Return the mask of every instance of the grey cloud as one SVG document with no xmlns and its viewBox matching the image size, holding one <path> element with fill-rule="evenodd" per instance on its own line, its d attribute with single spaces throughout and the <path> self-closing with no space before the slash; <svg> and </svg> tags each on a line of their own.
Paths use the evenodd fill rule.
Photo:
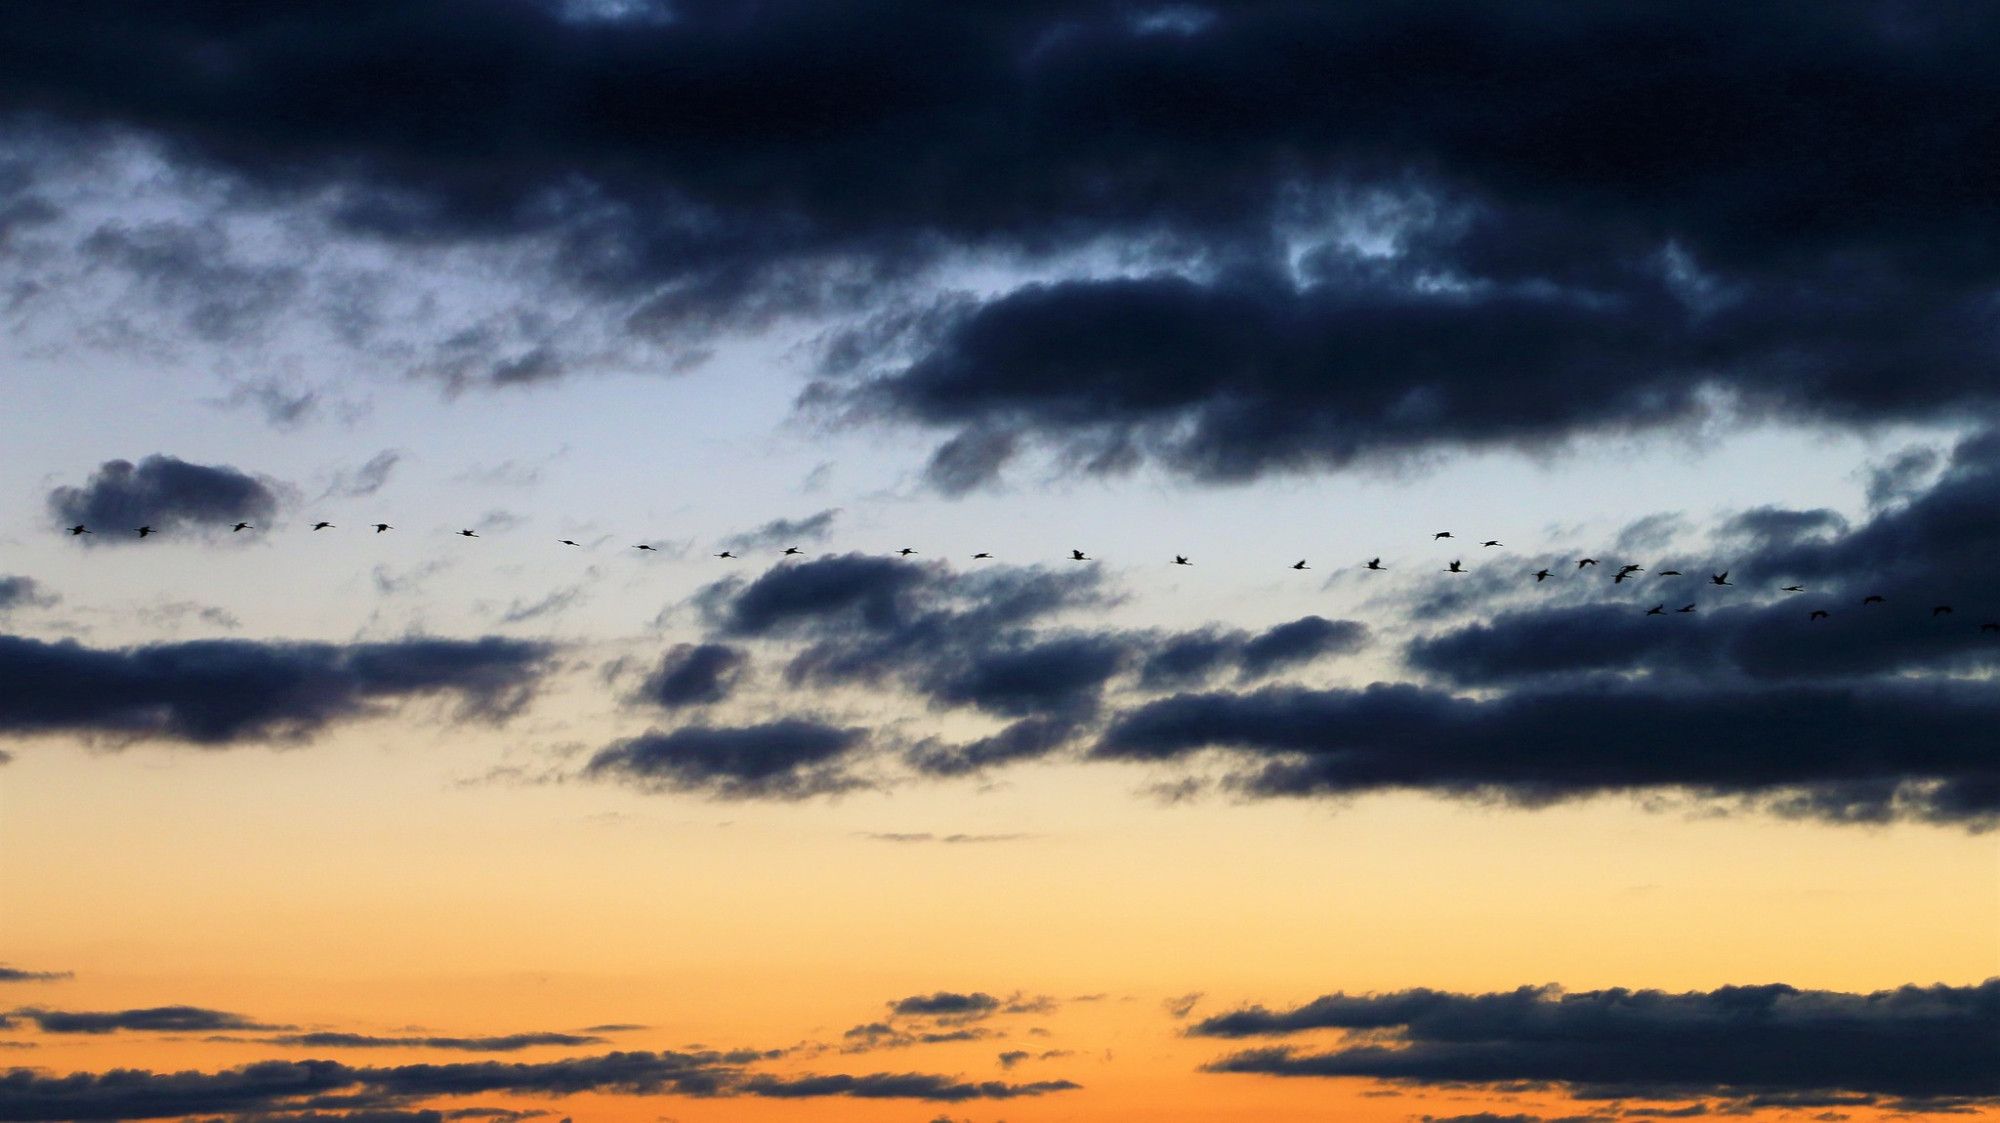
<svg viewBox="0 0 2000 1123">
<path fill-rule="evenodd" d="M 48 509 L 59 522 L 85 525 L 97 532 L 82 539 L 89 544 L 131 543 L 139 540 L 129 532 L 144 524 L 164 533 L 185 528 L 213 531 L 239 521 L 268 522 L 279 508 L 279 497 L 271 484 L 230 467 L 194 464 L 158 453 L 135 465 L 122 459 L 104 462 L 83 487 L 59 487 L 48 495 Z"/>
</svg>

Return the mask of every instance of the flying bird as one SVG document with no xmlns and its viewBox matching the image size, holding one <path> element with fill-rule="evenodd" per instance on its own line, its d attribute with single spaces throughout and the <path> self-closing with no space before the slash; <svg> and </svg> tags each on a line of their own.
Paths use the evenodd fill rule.
<svg viewBox="0 0 2000 1123">
<path fill-rule="evenodd" d="M 577 546 L 581 545 L 573 540 L 563 539 L 559 540 L 559 544 L 563 544 L 573 546 Z"/>
<path fill-rule="evenodd" d="M 1809 620 L 1818 620 L 1830 618 L 1830 613 L 1826 610 L 1813 610 L 1809 615 Z"/>
<path fill-rule="evenodd" d="M 79 524 L 68 528 L 67 533 L 71 536 L 77 536 L 92 533 L 85 525 Z"/>
<path fill-rule="evenodd" d="M 1942 615 L 1949 615 L 1953 611 L 1951 605 L 1938 605 L 1933 608 L 1931 614 L 1933 618 Z"/>
<path fill-rule="evenodd" d="M 1504 545 L 1500 540 L 1487 540 L 1481 543 L 1483 547 L 1499 547 Z"/>
<path fill-rule="evenodd" d="M 333 528 L 335 524 L 325 521 L 321 521 L 313 525 L 312 530 L 316 532 L 328 528 Z"/>
<path fill-rule="evenodd" d="M 1453 560 L 1444 571 L 1450 573 L 1462 573 L 1466 572 L 1461 568 L 1462 564 L 1460 560 Z"/>
<path fill-rule="evenodd" d="M 726 559 L 733 560 L 737 557 L 727 550 L 712 555 L 719 559 Z"/>
<path fill-rule="evenodd" d="M 1717 574 L 1711 575 L 1711 584 L 1718 586 L 1727 586 L 1733 584 L 1727 580 L 1728 575 L 1728 571 Z"/>
<path fill-rule="evenodd" d="M 136 532 L 140 538 L 147 537 L 154 532 L 150 525 L 147 525 L 136 528 Z"/>
<path fill-rule="evenodd" d="M 472 538 L 479 537 L 472 529 L 463 529 L 457 533 L 461 536 Z"/>
<path fill-rule="evenodd" d="M 1991 632 L 2000 633 L 2000 622 L 1985 622 L 1980 625 L 1979 630 L 1983 633 Z"/>
<path fill-rule="evenodd" d="M 1305 570 L 1309 568 L 1306 559 L 1301 559 L 1290 567 L 1295 570 Z"/>
<path fill-rule="evenodd" d="M 1688 604 L 1676 610 L 1679 613 L 1692 613 L 1696 611 L 1696 604 Z"/>
<path fill-rule="evenodd" d="M 1781 591 L 1792 593 L 1804 592 L 1803 586 L 1795 585 L 1789 586 L 1781 587 Z"/>
<path fill-rule="evenodd" d="M 1542 582 L 1552 575 L 1548 569 L 1544 568 L 1532 574 L 1538 583 Z"/>
<path fill-rule="evenodd" d="M 395 528 L 389 524 L 382 523 L 372 524 L 375 533 L 379 534 Z"/>
<path fill-rule="evenodd" d="M 1614 584 L 1621 584 L 1624 580 L 1632 578 L 1644 571 L 1640 566 L 1628 564 L 1622 568 L 1614 577 Z"/>
<path fill-rule="evenodd" d="M 1885 598 L 1881 595 L 1872 594 L 1864 597 L 1861 603 L 1865 606 L 1867 605 L 1885 603 Z"/>
<path fill-rule="evenodd" d="M 802 553 L 801 549 L 795 546 L 788 547 L 783 551 L 783 555 L 786 556 L 796 555 Z"/>
<path fill-rule="evenodd" d="M 1598 560 L 1593 558 L 1584 558 L 1577 561 L 1577 568 L 1580 570 L 1585 567 L 1599 565 Z"/>
<path fill-rule="evenodd" d="M 1661 577 L 1679 576 L 1683 575 L 1681 571 L 1673 570 L 1660 571 L 1656 576 Z"/>
<path fill-rule="evenodd" d="M 246 529 L 254 529 L 253 525 L 246 522 L 238 522 L 231 528 L 233 533 L 239 532 Z"/>
<path fill-rule="evenodd" d="M 992 555 L 988 552 L 980 552 L 972 555 L 973 560 L 988 559 L 992 558 Z"/>
<path fill-rule="evenodd" d="M 1434 541 L 1437 540 L 1454 537 L 1453 533 L 1448 531 L 1434 533 Z"/>
<path fill-rule="evenodd" d="M 1191 562 L 1186 556 L 1180 555 L 1176 555 L 1174 559 L 1174 564 L 1181 566 L 1191 566 Z"/>
<path fill-rule="evenodd" d="M 1082 550 L 1078 549 L 1072 549 L 1069 560 L 1076 561 L 1081 561 L 1090 560 Z"/>
<path fill-rule="evenodd" d="M 912 548 L 905 547 L 897 551 L 898 555 L 905 557 L 912 555 L 917 552 Z"/>
<path fill-rule="evenodd" d="M 1376 571 L 1381 571 L 1385 568 L 1380 564 L 1381 560 L 1378 556 L 1367 562 L 1364 568 Z"/>
<path fill-rule="evenodd" d="M 657 552 L 655 547 L 648 544 L 636 544 L 633 548 L 643 551 L 652 552 Z"/>
<path fill-rule="evenodd" d="M 1649 616 L 1656 615 L 1665 615 L 1664 604 L 1659 604 L 1648 610 L 1645 614 Z"/>
</svg>

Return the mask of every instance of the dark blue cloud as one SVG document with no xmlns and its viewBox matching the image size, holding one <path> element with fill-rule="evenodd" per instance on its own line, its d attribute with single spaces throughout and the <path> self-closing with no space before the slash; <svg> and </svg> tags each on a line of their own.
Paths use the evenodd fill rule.
<svg viewBox="0 0 2000 1123">
<path fill-rule="evenodd" d="M 727 798 L 768 798 L 797 799 L 855 788 L 864 782 L 850 772 L 855 751 L 867 743 L 863 730 L 836 727 L 801 719 L 785 719 L 739 728 L 690 726 L 667 732 L 654 731 L 607 747 L 594 754 L 583 775 L 669 790 L 701 792 Z"/>
<path fill-rule="evenodd" d="M 34 1021 L 41 1032 L 56 1034 L 106 1034 L 121 1031 L 156 1032 L 183 1032 L 280 1029 L 289 1027 L 267 1025 L 235 1013 L 182 1005 L 116 1011 L 76 1012 L 26 1008 L 13 1012 Z"/>
<path fill-rule="evenodd" d="M 346 645 L 219 640 L 158 644 L 123 649 L 95 649 L 70 641 L 51 643 L 15 636 L 0 636 L 0 729 L 16 733 L 66 731 L 222 745 L 246 740 L 301 739 L 333 722 L 365 716 L 398 699 L 431 695 L 453 695 L 466 718 L 502 719 L 522 705 L 543 672 L 551 650 L 548 645 L 490 637 L 465 641 L 423 638 Z"/>
<path fill-rule="evenodd" d="M 157 453 L 135 465 L 125 460 L 106 461 L 83 487 L 59 486 L 48 495 L 48 508 L 56 520 L 66 525 L 83 524 L 95 532 L 80 539 L 89 545 L 138 542 L 132 530 L 148 524 L 161 534 L 189 528 L 207 531 L 225 529 L 239 521 L 267 523 L 279 508 L 279 497 L 271 484 L 230 467 L 195 464 Z"/>
<path fill-rule="evenodd" d="M 698 645 L 678 645 L 667 652 L 659 666 L 641 687 L 639 696 L 646 702 L 669 708 L 711 704 L 723 700 L 732 690 L 746 663 L 745 653 L 729 645 L 706 643 Z"/>
</svg>

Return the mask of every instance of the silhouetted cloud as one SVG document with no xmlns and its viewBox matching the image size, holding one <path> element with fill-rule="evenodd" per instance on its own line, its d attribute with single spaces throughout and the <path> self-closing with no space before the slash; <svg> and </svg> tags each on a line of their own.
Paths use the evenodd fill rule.
<svg viewBox="0 0 2000 1123">
<path fill-rule="evenodd" d="M 910 996 L 890 1003 L 892 1012 L 897 1015 L 910 1016 L 963 1018 L 988 1016 L 1000 1010 L 1003 1004 L 1001 1000 L 983 992 L 963 993 L 940 991 L 932 994 Z"/>
<path fill-rule="evenodd" d="M 23 608 L 50 606 L 58 602 L 59 598 L 45 589 L 40 583 L 30 577 L 15 575 L 0 575 L 0 614 Z"/>
<path fill-rule="evenodd" d="M 785 719 L 757 725 L 737 727 L 690 726 L 666 732 L 653 731 L 597 751 L 583 771 L 583 775 L 669 790 L 699 792 L 730 799 L 764 798 L 799 799 L 851 789 L 864 783 L 849 771 L 854 751 L 865 744 L 865 732 L 801 719 Z"/>
<path fill-rule="evenodd" d="M 42 1032 L 54 1034 L 104 1034 L 120 1031 L 158 1032 L 181 1032 L 284 1029 L 289 1027 L 264 1024 L 238 1014 L 192 1006 L 179 1005 L 151 1008 L 96 1012 L 75 1012 L 30 1008 L 19 1009 L 12 1013 L 33 1020 Z"/>
<path fill-rule="evenodd" d="M 749 550 L 778 549 L 823 541 L 830 534 L 833 524 L 841 512 L 839 508 L 829 508 L 799 519 L 776 518 L 754 529 L 738 533 L 724 539 L 722 543 L 725 548 Z"/>
<path fill-rule="evenodd" d="M 746 655 L 741 650 L 725 644 L 704 643 L 699 645 L 678 645 L 668 651 L 660 664 L 640 689 L 639 695 L 644 701 L 668 708 L 712 704 L 726 698 L 746 664 Z"/>
<path fill-rule="evenodd" d="M 132 1068 L 59 1076 L 20 1067 L 0 1074 L 0 1121 L 54 1120 L 93 1121 L 184 1117 L 203 1113 L 250 1114 L 297 1110 L 325 1110 L 335 1100 L 344 1111 L 403 1109 L 422 1099 L 496 1092 L 557 1097 L 585 1093 L 626 1095 L 749 1096 L 790 1099 L 819 1097 L 896 1098 L 945 1102 L 1037 1096 L 1080 1087 L 1068 1081 L 967 1083 L 943 1076 L 916 1073 L 771 1075 L 746 1071 L 745 1067 L 776 1055 L 758 1051 L 623 1052 L 529 1064 L 492 1061 L 357 1068 L 329 1060 L 265 1061 L 218 1072 L 159 1073 Z"/>
<path fill-rule="evenodd" d="M 29 970 L 0 965 L 0 983 L 15 982 L 43 982 L 67 980 L 73 978 L 73 972 L 65 971 L 43 971 Z"/>
<path fill-rule="evenodd" d="M 273 1037 L 267 1040 L 273 1044 L 326 1048 L 430 1048 L 477 1052 L 510 1052 L 528 1048 L 547 1046 L 576 1046 L 602 1044 L 607 1040 L 598 1036 L 545 1032 L 460 1037 L 446 1036 L 401 1036 L 393 1037 L 337 1032 L 314 1032 Z"/>
<path fill-rule="evenodd" d="M 1680 993 L 1621 989 L 1568 993 L 1553 987 L 1524 987 L 1508 993 L 1462 994 L 1419 989 L 1379 995 L 1331 994 L 1289 1011 L 1252 1007 L 1203 1020 L 1189 1031 L 1202 1036 L 1247 1037 L 1339 1028 L 1359 1035 L 1330 1050 L 1309 1053 L 1289 1046 L 1246 1050 L 1205 1065 L 1206 1071 L 1295 1076 L 1356 1076 L 1440 1084 L 1555 1083 L 1585 1097 L 1738 1098 L 1846 1093 L 1867 1104 L 1879 1097 L 1989 1103 L 2000 1100 L 2000 1072 L 1990 1062 L 2000 1038 L 2000 978 L 1974 986 L 1911 986 L 1863 994 L 1794 988 L 1780 983 Z M 1394 1043 L 1382 1044 L 1381 1031 L 1394 1031 Z"/>
<path fill-rule="evenodd" d="M 393 470 L 401 460 L 403 454 L 397 450 L 385 450 L 372 457 L 357 469 L 339 471 L 320 498 L 365 498 L 376 494 L 386 485 Z"/>
<path fill-rule="evenodd" d="M 104 462 L 83 487 L 58 487 L 48 495 L 48 510 L 61 523 L 86 525 L 96 532 L 81 539 L 90 544 L 130 543 L 140 541 L 131 531 L 145 524 L 162 533 L 188 528 L 212 531 L 229 527 L 238 521 L 267 522 L 279 508 L 279 497 L 270 484 L 231 467 L 194 464 L 158 453 L 135 465 L 122 459 Z"/>
<path fill-rule="evenodd" d="M 366 716 L 399 698 L 442 694 L 456 696 L 462 717 L 502 719 L 523 704 L 544 670 L 552 649 L 546 644 L 489 637 L 472 640 L 418 638 L 347 645 L 220 640 L 157 644 L 121 649 L 95 649 L 70 641 L 56 643 L 0 634 L 0 729 L 11 732 L 68 731 L 221 745 L 250 739 L 302 739 L 332 722 Z"/>
</svg>

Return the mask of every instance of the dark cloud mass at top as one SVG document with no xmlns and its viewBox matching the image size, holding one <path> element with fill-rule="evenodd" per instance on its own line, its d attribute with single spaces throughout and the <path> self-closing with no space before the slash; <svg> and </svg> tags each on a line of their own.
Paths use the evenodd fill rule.
<svg viewBox="0 0 2000 1123">
<path fill-rule="evenodd" d="M 121 459 L 104 462 L 83 487 L 59 486 L 48 496 L 49 511 L 59 522 L 89 526 L 95 533 L 83 539 L 87 544 L 137 542 L 130 530 L 146 524 L 163 533 L 183 527 L 210 530 L 225 528 L 238 521 L 267 522 L 280 506 L 277 494 L 268 483 L 230 467 L 196 464 L 158 453 L 135 464 Z"/>
<path fill-rule="evenodd" d="M 1812 1094 L 1855 1093 L 1861 1102 L 1930 1109 L 2000 1101 L 2000 1072 L 1990 1062 L 2000 1046 L 2000 978 L 1972 986 L 1909 986 L 1865 994 L 1803 989 L 1781 984 L 1729 987 L 1683 993 L 1621 989 L 1568 993 L 1554 987 L 1524 987 L 1511 992 L 1462 994 L 1421 989 L 1374 995 L 1330 994 L 1288 1011 L 1252 1007 L 1205 1019 L 1190 1029 L 1192 1035 L 1231 1038 L 1290 1035 L 1317 1030 L 1343 1030 L 1354 1035 L 1337 1047 L 1317 1052 L 1286 1046 L 1246 1050 L 1212 1062 L 1208 1071 L 1298 1076 L 1358 1076 L 1433 1084 L 1554 1082 L 1589 1097 L 1682 1098 L 1724 1096 L 1759 1104 Z"/>
<path fill-rule="evenodd" d="M 1149 459 L 1198 478 L 1233 479 L 1443 446 L 1543 446 L 1580 434 L 1644 431 L 1709 417 L 1723 398 L 1748 413 L 1855 425 L 1992 412 L 1998 396 L 1988 292 L 2000 236 L 2000 82 L 1992 66 L 2000 28 L 1974 9 L 1892 3 L 1614 5 L 1315 3 L 1195 6 L 1176 19 L 1109 0 L 634 5 L 621 17 L 574 17 L 575 6 L 515 0 L 129 6 L 82 0 L 21 13 L 0 53 L 0 113 L 22 150 L 108 151 L 116 137 L 146 137 L 172 163 L 229 176 L 245 200 L 311 211 L 339 235 L 421 249 L 531 237 L 553 244 L 560 282 L 626 309 L 625 329 L 640 336 L 886 306 L 893 314 L 837 335 L 814 400 L 853 415 L 941 430 L 930 475 L 949 494 L 980 486 L 1023 448 L 1049 444 L 1087 469 L 1113 471 Z M 936 296 L 932 268 L 976 259 L 1021 267 L 997 292 Z M 484 367 L 489 384 L 544 381 L 566 370 L 560 350 L 539 346 Z M 30 181 L 13 209 L 42 224 L 65 200 Z M 281 269 L 229 306 L 285 299 Z M 1123 276 L 1075 264 L 1098 250 Z"/>
</svg>

